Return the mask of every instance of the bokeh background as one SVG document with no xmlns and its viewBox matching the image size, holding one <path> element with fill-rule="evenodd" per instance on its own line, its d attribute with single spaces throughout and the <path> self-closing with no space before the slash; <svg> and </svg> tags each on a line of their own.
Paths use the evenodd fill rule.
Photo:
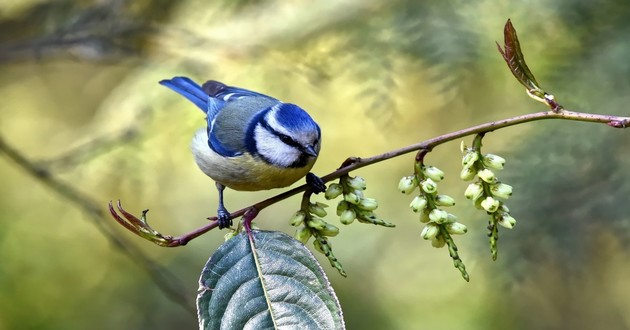
<svg viewBox="0 0 630 330">
<path fill-rule="evenodd" d="M 200 268 L 223 240 L 223 233 L 215 230 L 181 248 L 160 248 L 125 231 L 106 214 L 107 202 L 118 199 L 135 215 L 148 207 L 151 224 L 165 234 L 177 235 L 205 224 L 205 218 L 215 214 L 217 197 L 213 183 L 196 168 L 187 146 L 194 130 L 204 125 L 203 115 L 188 101 L 157 84 L 158 80 L 184 74 L 202 82 L 209 78 L 263 92 L 306 108 L 323 128 L 323 150 L 314 171 L 322 175 L 336 169 L 347 156 L 370 156 L 479 123 L 542 110 L 544 106 L 529 99 L 507 69 L 495 47 L 507 18 L 513 19 L 527 59 L 543 88 L 571 110 L 629 116 L 630 92 L 630 2 L 624 0 L 496 1 L 258 0 L 220 1 L 114 0 L 76 1 L 0 0 L 0 322 L 0 329 L 195 329 L 194 305 Z M 628 201 L 630 197 L 630 132 L 601 125 L 547 120 L 487 134 L 483 150 L 504 156 L 508 162 L 499 179 L 514 186 L 514 197 L 507 202 L 518 223 L 512 231 L 500 230 L 499 259 L 492 263 L 487 246 L 487 215 L 473 209 L 462 195 L 466 185 L 458 179 L 460 161 L 459 142 L 447 143 L 430 154 L 427 161 L 448 173 L 439 190 L 459 199 L 453 210 L 470 229 L 467 235 L 455 237 L 472 282 L 463 281 L 445 249 L 435 249 L 420 238 L 421 223 L 408 207 L 411 198 L 397 193 L 398 180 L 412 171 L 413 154 L 356 171 L 368 181 L 367 194 L 380 200 L 379 216 L 397 224 L 394 230 L 353 223 L 331 242 L 349 277 L 342 278 L 321 259 L 341 301 L 348 329 L 630 329 L 630 265 Z M 287 221 L 300 202 L 296 197 L 265 210 L 256 221 L 261 228 L 294 233 Z M 228 191 L 226 203 L 233 211 L 281 191 L 243 193 Z"/>
</svg>

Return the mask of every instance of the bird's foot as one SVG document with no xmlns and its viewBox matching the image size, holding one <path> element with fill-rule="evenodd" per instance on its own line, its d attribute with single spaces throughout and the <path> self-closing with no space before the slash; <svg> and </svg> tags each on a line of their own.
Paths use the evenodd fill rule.
<svg viewBox="0 0 630 330">
<path fill-rule="evenodd" d="M 232 226 L 233 222 L 231 218 L 230 219 L 230 214 L 225 207 L 219 207 L 217 211 L 217 220 L 219 229 L 227 228 Z"/>
<path fill-rule="evenodd" d="M 312 187 L 312 191 L 316 194 L 318 194 L 326 191 L 326 187 L 325 183 L 321 178 L 314 174 L 309 172 L 306 176 L 306 182 Z"/>
</svg>

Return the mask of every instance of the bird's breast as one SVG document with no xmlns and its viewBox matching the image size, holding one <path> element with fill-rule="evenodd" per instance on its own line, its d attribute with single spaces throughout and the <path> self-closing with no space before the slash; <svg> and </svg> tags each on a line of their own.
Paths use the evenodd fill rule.
<svg viewBox="0 0 630 330">
<path fill-rule="evenodd" d="M 191 146 L 196 163 L 203 172 L 214 180 L 234 190 L 249 191 L 265 190 L 289 186 L 304 177 L 310 170 L 314 164 L 315 160 L 314 158 L 303 167 L 297 168 L 284 168 L 272 165 L 246 152 L 238 156 L 232 157 L 225 157 L 218 154 L 209 148 L 207 141 L 207 134 L 205 129 L 200 129 L 194 136 Z"/>
</svg>

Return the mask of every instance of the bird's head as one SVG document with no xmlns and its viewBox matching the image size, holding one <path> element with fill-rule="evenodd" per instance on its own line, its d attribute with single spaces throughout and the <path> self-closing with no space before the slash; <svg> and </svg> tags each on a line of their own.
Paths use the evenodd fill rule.
<svg viewBox="0 0 630 330">
<path fill-rule="evenodd" d="M 252 131 L 255 153 L 267 162 L 279 167 L 292 168 L 304 167 L 312 163 L 317 158 L 321 144 L 321 134 L 319 126 L 304 110 L 293 104 L 279 103 L 261 114 L 260 119 L 255 123 Z"/>
</svg>

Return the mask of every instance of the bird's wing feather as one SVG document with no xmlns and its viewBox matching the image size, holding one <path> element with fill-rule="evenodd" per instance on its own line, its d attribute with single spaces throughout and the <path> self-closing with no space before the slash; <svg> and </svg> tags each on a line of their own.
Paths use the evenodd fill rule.
<svg viewBox="0 0 630 330">
<path fill-rule="evenodd" d="M 273 106 L 280 102 L 275 99 L 264 96 L 251 96 L 251 97 L 231 99 L 217 116 L 213 124 L 209 120 L 208 124 L 209 130 L 209 146 L 216 152 L 224 156 L 231 157 L 239 155 L 248 150 L 246 143 L 247 130 L 252 122 L 257 122 L 261 116 Z"/>
<path fill-rule="evenodd" d="M 248 150 L 245 139 L 250 123 L 258 119 L 260 114 L 280 102 L 276 99 L 256 92 L 241 88 L 228 86 L 220 82 L 212 80 L 205 82 L 202 87 L 187 77 L 176 77 L 158 82 L 183 96 L 196 105 L 207 114 L 208 134 L 208 145 L 215 152 L 226 157 L 232 157 L 240 155 Z"/>
</svg>

